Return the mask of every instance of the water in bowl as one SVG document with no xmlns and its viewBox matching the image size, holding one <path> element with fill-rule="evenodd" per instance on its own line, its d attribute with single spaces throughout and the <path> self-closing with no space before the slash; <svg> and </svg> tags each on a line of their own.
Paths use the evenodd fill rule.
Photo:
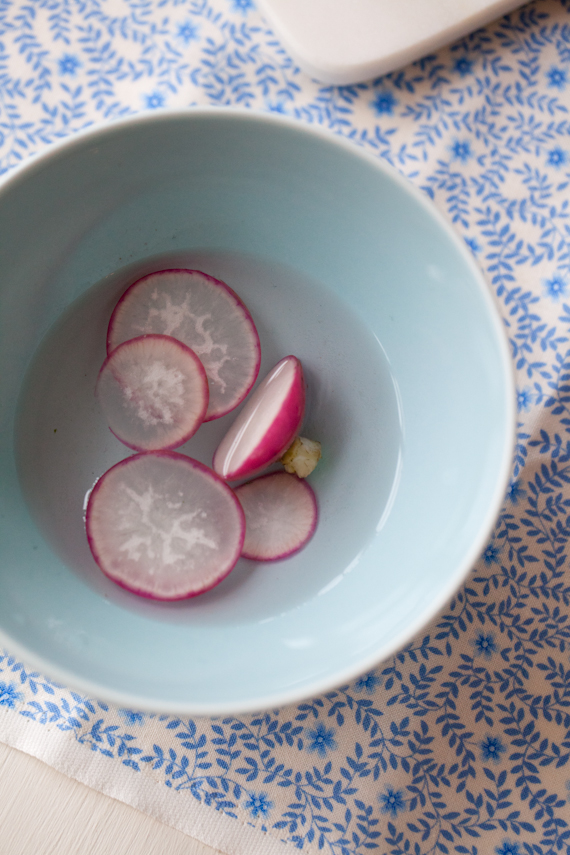
<svg viewBox="0 0 570 855">
<path fill-rule="evenodd" d="M 122 269 L 92 287 L 72 303 L 40 343 L 22 389 L 16 435 L 16 444 L 20 481 L 31 514 L 44 538 L 66 566 L 92 588 L 126 608 L 153 614 L 158 620 L 227 623 L 264 619 L 294 608 L 342 581 L 357 565 L 359 556 L 385 520 L 396 490 L 402 455 L 402 420 L 396 387 L 385 352 L 366 322 L 349 304 L 321 284 L 288 267 L 241 254 L 191 251 L 145 259 Z M 262 352 L 260 380 L 279 359 L 291 352 L 301 359 L 308 385 L 307 412 L 302 434 L 322 442 L 323 458 L 310 480 L 319 500 L 320 522 L 314 538 L 302 552 L 283 562 L 260 564 L 242 559 L 221 586 L 196 599 L 173 604 L 144 601 L 118 588 L 101 573 L 91 556 L 85 536 L 83 514 L 85 497 L 97 478 L 110 466 L 132 453 L 111 434 L 94 397 L 95 380 L 105 356 L 106 329 L 110 315 L 123 290 L 141 275 L 168 267 L 198 268 L 228 283 L 249 307 L 260 336 Z M 205 425 L 179 451 L 210 465 L 214 450 L 238 411 Z"/>
</svg>

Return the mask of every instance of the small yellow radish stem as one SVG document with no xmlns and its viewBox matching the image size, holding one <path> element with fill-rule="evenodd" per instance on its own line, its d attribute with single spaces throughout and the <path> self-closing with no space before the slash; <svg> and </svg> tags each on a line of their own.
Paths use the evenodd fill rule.
<svg viewBox="0 0 570 855">
<path fill-rule="evenodd" d="M 296 475 L 301 478 L 307 477 L 315 468 L 321 457 L 321 445 L 318 441 L 314 441 L 303 437 L 297 437 L 279 461 L 284 465 L 286 472 Z"/>
</svg>

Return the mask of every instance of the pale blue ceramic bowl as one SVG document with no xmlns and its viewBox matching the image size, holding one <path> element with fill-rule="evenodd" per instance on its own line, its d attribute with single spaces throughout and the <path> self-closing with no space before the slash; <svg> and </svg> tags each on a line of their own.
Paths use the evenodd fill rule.
<svg viewBox="0 0 570 855">
<path fill-rule="evenodd" d="M 89 131 L 55 146 L 11 173 L 0 185 L 1 286 L 0 290 L 0 640 L 11 652 L 58 680 L 123 706 L 192 714 L 237 712 L 281 705 L 327 690 L 366 671 L 411 640 L 454 592 L 483 549 L 506 489 L 514 435 L 513 379 L 502 326 L 480 272 L 459 239 L 427 200 L 394 171 L 338 137 L 279 118 L 242 111 L 199 109 L 142 116 Z M 294 558 L 268 566 L 242 560 L 220 587 L 197 599 L 175 604 L 151 603 L 121 590 L 102 575 L 91 558 L 83 531 L 83 500 L 96 477 L 130 452 L 109 433 L 93 397 L 94 380 L 104 356 L 106 322 L 120 293 L 137 275 L 166 266 L 193 266 L 226 280 L 248 304 L 262 337 L 262 374 L 286 353 L 302 359 L 309 383 L 309 407 L 303 434 L 322 440 L 325 457 L 311 479 L 320 503 L 320 524 L 309 546 Z M 204 426 L 182 450 L 207 462 L 232 416 Z"/>
</svg>

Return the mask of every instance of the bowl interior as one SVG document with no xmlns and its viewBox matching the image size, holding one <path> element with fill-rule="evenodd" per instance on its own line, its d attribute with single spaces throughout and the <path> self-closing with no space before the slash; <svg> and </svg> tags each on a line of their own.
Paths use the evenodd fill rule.
<svg viewBox="0 0 570 855">
<path fill-rule="evenodd" d="M 0 364 L 11 367 L 0 376 L 0 627 L 5 643 L 56 677 L 126 706 L 198 713 L 271 707 L 325 689 L 371 666 L 407 640 L 452 592 L 482 547 L 504 489 L 512 442 L 512 378 L 500 325 L 481 277 L 464 248 L 425 201 L 396 175 L 342 142 L 282 120 L 230 111 L 191 111 L 140 118 L 91 132 L 54 149 L 5 181 L 0 193 L 0 231 L 5 245 L 0 293 Z M 309 389 L 304 434 L 323 442 L 324 458 L 311 479 L 319 500 L 320 522 L 314 538 L 298 556 L 270 565 L 242 560 L 220 587 L 194 600 L 172 604 L 148 602 L 118 588 L 101 574 L 90 555 L 83 529 L 83 499 L 97 477 L 130 452 L 109 433 L 93 397 L 94 381 L 104 357 L 107 321 L 119 295 L 139 275 L 168 266 L 196 267 L 226 281 L 242 298 L 254 317 L 262 343 L 261 377 L 280 357 L 293 352 L 304 363 Z M 207 463 L 235 413 L 205 425 L 181 450 Z"/>
</svg>

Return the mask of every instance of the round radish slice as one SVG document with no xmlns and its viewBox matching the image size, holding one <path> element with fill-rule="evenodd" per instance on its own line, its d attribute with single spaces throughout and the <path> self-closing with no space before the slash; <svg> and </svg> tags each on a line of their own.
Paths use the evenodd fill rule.
<svg viewBox="0 0 570 855">
<path fill-rule="evenodd" d="M 315 531 L 318 515 L 315 494 L 307 482 L 285 472 L 276 472 L 259 477 L 236 488 L 235 493 L 241 504 L 245 514 L 246 524 L 246 534 L 242 553 L 244 557 L 260 561 L 272 561 L 288 557 L 301 549 L 308 541 Z"/>
<path fill-rule="evenodd" d="M 255 474 L 277 460 L 289 446 L 299 430 L 303 420 L 305 404 L 305 386 L 301 364 L 295 356 L 287 356 L 278 363 L 259 385 L 217 448 L 213 460 L 213 468 L 220 476 L 229 481 Z"/>
<path fill-rule="evenodd" d="M 209 397 L 207 378 L 202 363 L 192 350 L 172 337 L 160 335 L 147 335 L 132 339 L 118 346 L 104 362 L 97 381 L 96 393 L 111 430 L 124 444 L 138 451 L 164 450 L 174 448 L 186 442 L 204 421 Z"/>
<path fill-rule="evenodd" d="M 117 304 L 110 320 L 107 339 L 107 349 L 109 354 L 122 342 L 144 334 L 155 333 L 174 337 L 195 351 L 204 365 L 209 382 L 210 398 L 205 421 L 221 417 L 232 410 L 246 397 L 258 376 L 260 360 L 259 338 L 253 321 L 246 307 L 234 292 L 224 283 L 197 270 L 173 269 L 153 273 L 142 278 L 129 287 Z"/>
<path fill-rule="evenodd" d="M 117 584 L 139 595 L 160 600 L 175 600 L 193 597 L 214 587 L 232 570 L 241 552 L 245 527 L 244 514 L 233 492 L 209 469 L 193 459 L 174 452 L 154 452 L 129 457 L 109 469 L 96 483 L 90 495 L 86 511 L 86 531 L 92 553 L 101 570 Z"/>
</svg>

